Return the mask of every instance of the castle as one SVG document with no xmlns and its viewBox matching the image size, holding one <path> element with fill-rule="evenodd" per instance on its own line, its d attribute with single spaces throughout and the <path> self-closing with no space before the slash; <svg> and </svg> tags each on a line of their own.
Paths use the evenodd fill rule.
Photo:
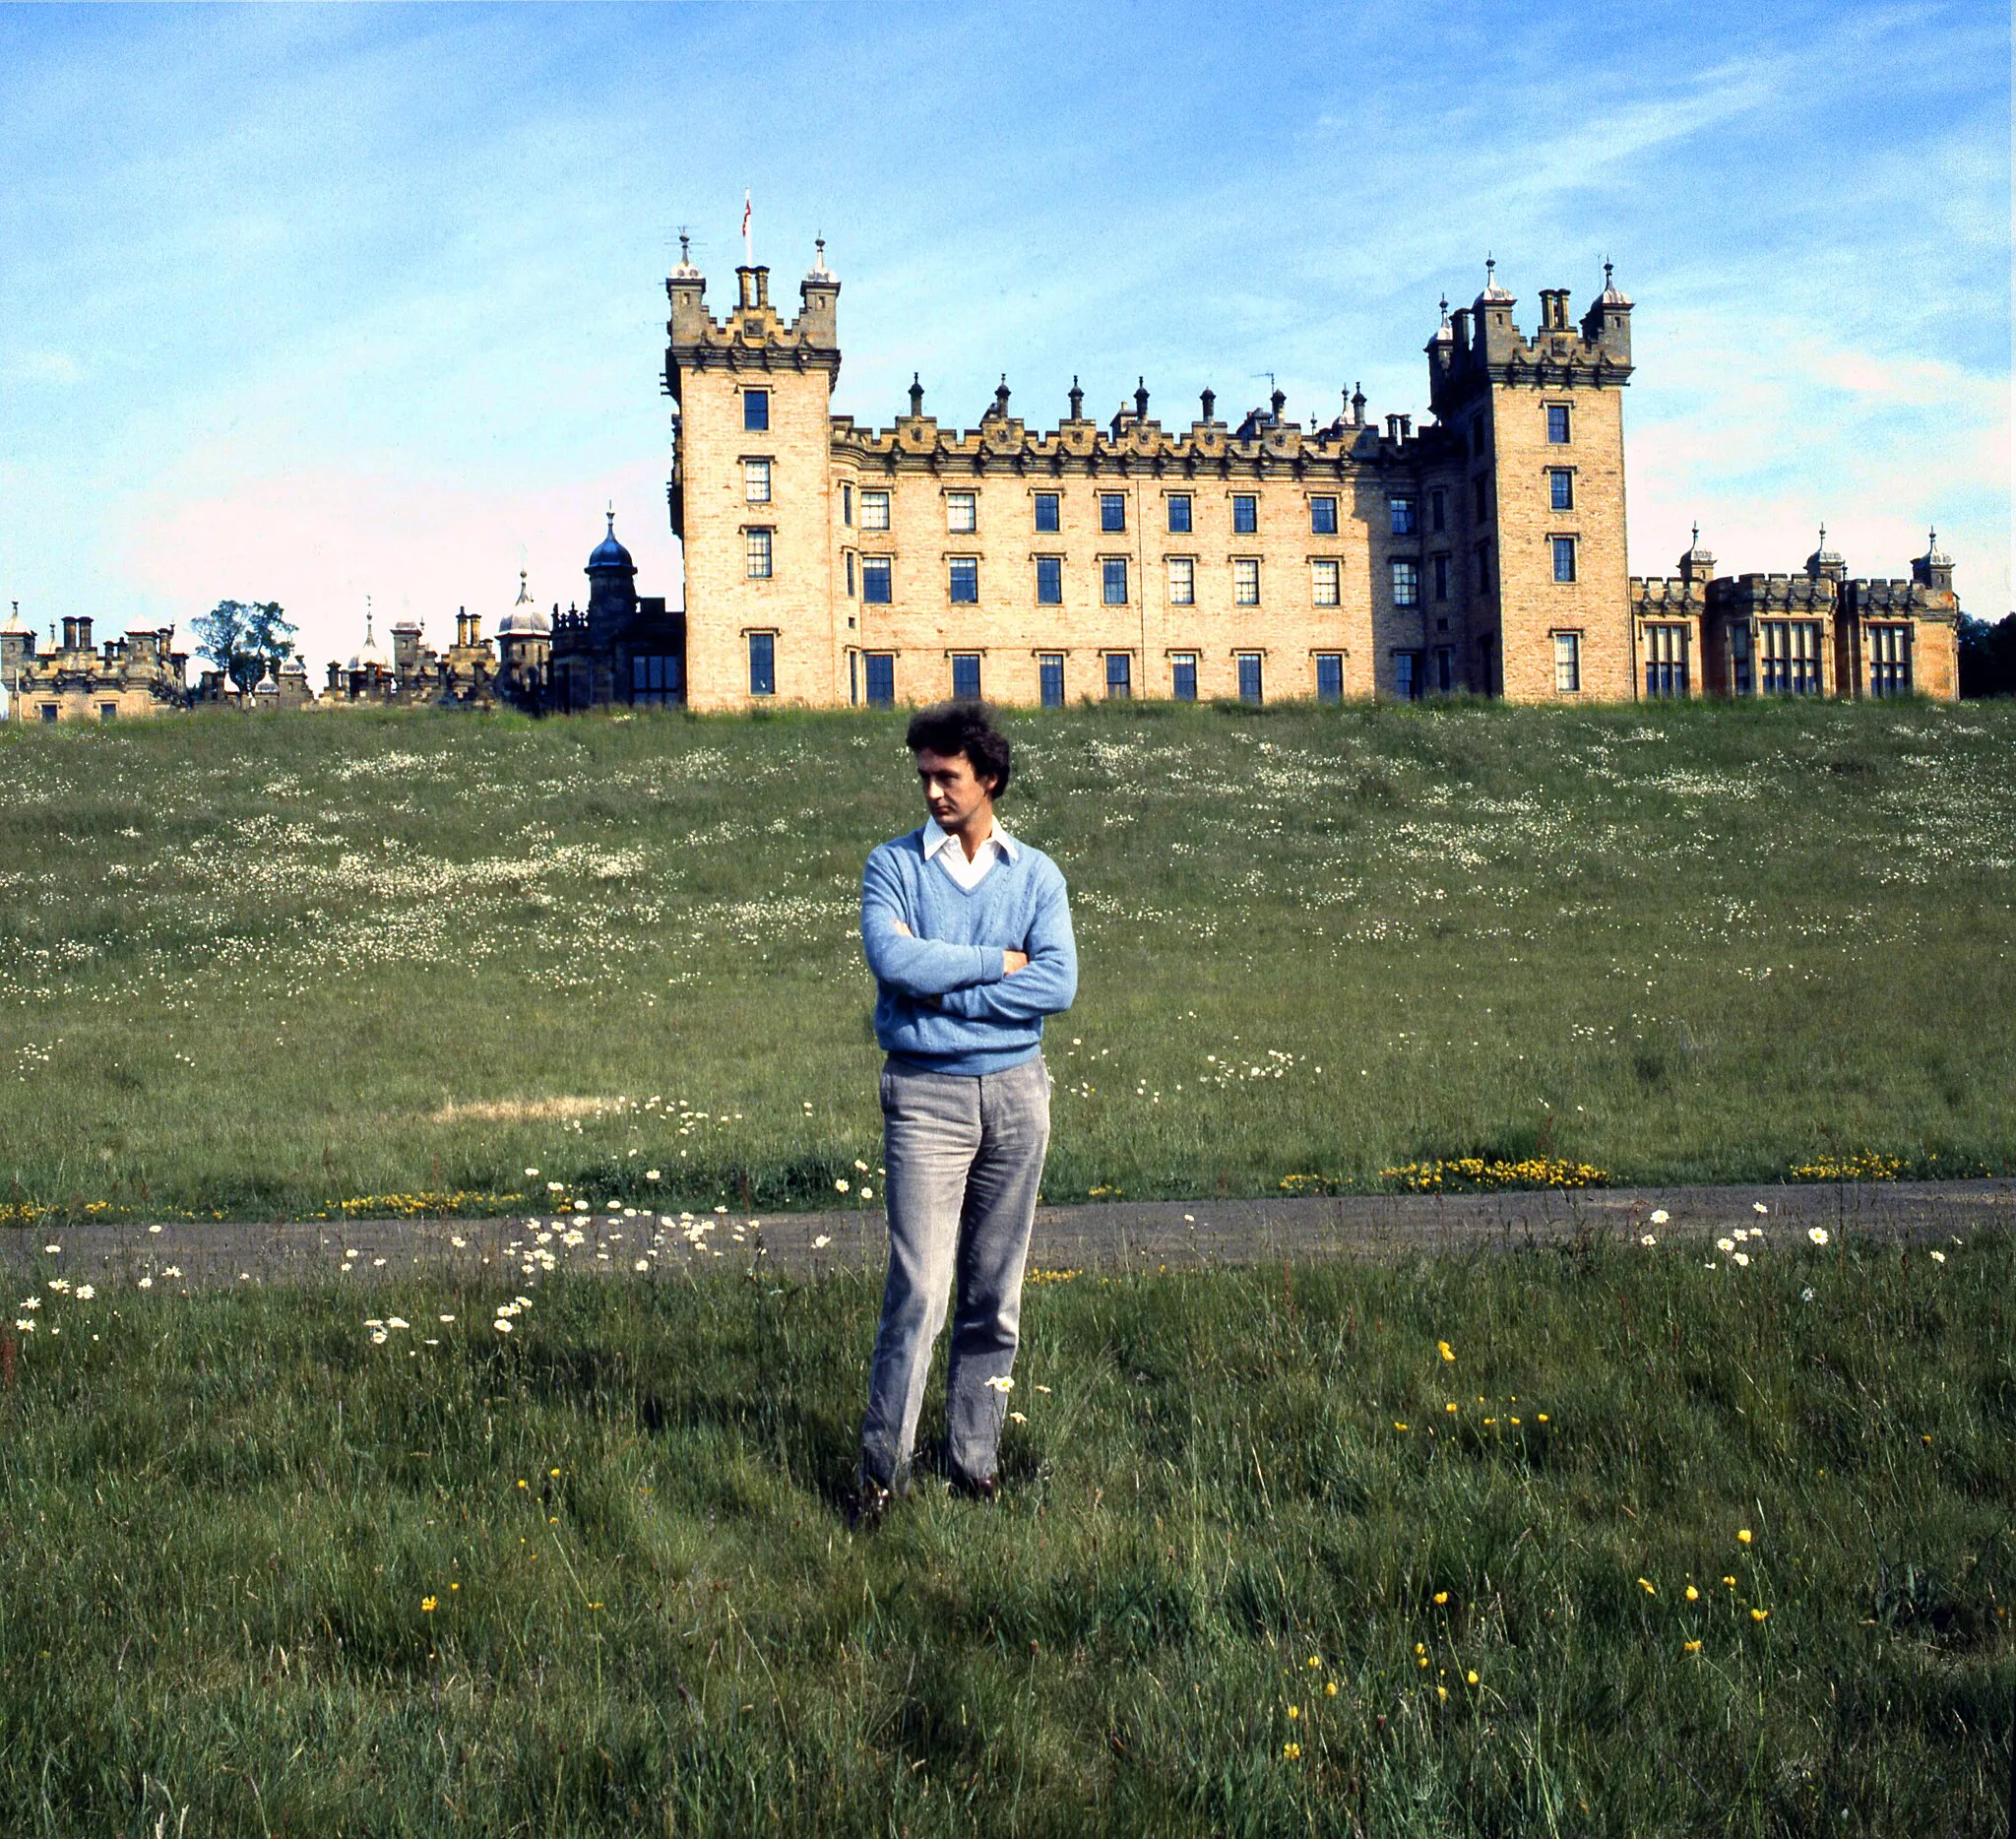
<svg viewBox="0 0 2016 1839">
<path fill-rule="evenodd" d="M 1283 392 L 1230 422 L 1208 388 L 1187 426 L 1152 418 L 1145 381 L 1103 425 L 1089 416 L 1074 378 L 1067 417 L 1046 431 L 1014 414 L 1005 375 L 975 428 L 940 426 L 914 377 L 908 414 L 877 431 L 830 411 L 840 366 L 839 292 L 822 241 L 788 322 L 770 301 L 768 267 L 739 266 L 733 309 L 717 321 L 685 240 L 671 276 L 663 387 L 675 404 L 668 513 L 684 551 L 685 608 L 637 595 L 633 560 L 609 526 L 588 562 L 589 606 L 542 614 L 524 587 L 492 642 L 464 608 L 448 652 L 432 652 L 410 620 L 365 641 L 316 695 L 297 660 L 248 691 L 214 669 L 190 692 L 170 627 L 93 647 L 90 618 L 66 618 L 64 642 L 43 652 L 18 616 L 0 631 L 0 673 L 16 720 L 111 719 L 204 702 L 279 708 L 395 703 L 563 712 L 641 703 L 732 712 L 779 704 L 884 707 L 962 694 L 1041 707 L 1087 699 L 1407 700 L 1463 693 L 1526 702 L 1610 702 L 1686 697 L 1957 695 L 1957 596 L 1935 535 L 1906 579 L 1854 579 L 1822 536 L 1802 573 L 1718 577 L 1698 535 L 1671 577 L 1631 578 L 1626 562 L 1623 394 L 1633 376 L 1632 304 L 1611 280 L 1575 320 L 1567 288 L 1541 288 L 1539 326 L 1523 333 L 1492 262 L 1471 306 L 1448 309 L 1425 347 L 1432 421 L 1416 430 L 1408 413 L 1368 422 L 1361 388 L 1327 424 L 1289 420 Z"/>
<path fill-rule="evenodd" d="M 1045 432 L 1013 415 L 1005 377 L 975 429 L 941 427 L 914 379 L 909 413 L 879 432 L 828 412 L 840 364 L 837 281 L 820 246 L 789 322 L 771 304 L 767 267 L 737 268 L 738 298 L 724 321 L 707 311 L 704 278 L 685 252 L 670 277 L 664 388 L 676 404 L 670 521 L 685 549 L 687 698 L 695 709 L 741 710 L 773 702 L 879 706 L 961 694 L 1048 707 L 1087 697 L 1405 700 L 1461 692 L 1531 702 L 1676 696 L 1958 694 L 1952 566 L 1932 541 L 1907 581 L 1853 581 L 1823 540 L 1803 575 L 1717 579 L 1697 539 L 1671 580 L 1627 575 L 1621 394 L 1633 374 L 1630 300 L 1610 282 L 1575 322 L 1566 289 L 1542 289 L 1539 328 L 1526 336 L 1492 265 L 1472 306 L 1448 311 L 1425 347 L 1433 422 L 1416 431 L 1406 413 L 1370 426 L 1361 390 L 1327 426 L 1289 421 L 1282 392 L 1232 424 L 1207 388 L 1187 427 L 1151 418 L 1145 383 L 1102 428 L 1073 381 L 1067 418 Z"/>
</svg>

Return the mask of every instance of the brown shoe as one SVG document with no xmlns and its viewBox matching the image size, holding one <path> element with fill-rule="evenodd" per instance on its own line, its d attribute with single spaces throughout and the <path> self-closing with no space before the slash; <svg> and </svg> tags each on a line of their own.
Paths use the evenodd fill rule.
<svg viewBox="0 0 2016 1839">
<path fill-rule="evenodd" d="M 854 1491 L 846 1507 L 846 1521 L 850 1531 L 857 1533 L 871 1532 L 877 1528 L 893 1496 L 890 1489 L 867 1477 L 857 1479 Z"/>
<path fill-rule="evenodd" d="M 981 1503 L 991 1503 L 997 1498 L 999 1484 L 997 1475 L 990 1475 L 984 1478 L 976 1479 L 956 1475 L 951 1482 L 951 1491 Z"/>
</svg>

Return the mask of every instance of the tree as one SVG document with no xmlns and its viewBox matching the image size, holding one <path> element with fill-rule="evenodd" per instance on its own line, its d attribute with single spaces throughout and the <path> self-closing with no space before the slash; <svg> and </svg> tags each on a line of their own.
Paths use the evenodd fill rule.
<svg viewBox="0 0 2016 1839">
<path fill-rule="evenodd" d="M 2016 695 L 2016 612 L 1993 624 L 1963 613 L 1960 619 L 1958 636 L 1960 692 L 1965 699 Z"/>
<path fill-rule="evenodd" d="M 286 619 L 279 602 L 249 602 L 222 601 L 210 612 L 199 616 L 191 623 L 200 655 L 229 673 L 242 689 L 250 690 L 266 671 L 276 674 L 293 648 L 294 625 Z"/>
</svg>

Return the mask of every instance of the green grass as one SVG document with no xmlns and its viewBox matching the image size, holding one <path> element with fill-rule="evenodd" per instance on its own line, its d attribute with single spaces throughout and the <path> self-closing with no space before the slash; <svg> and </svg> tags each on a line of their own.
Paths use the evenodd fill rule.
<svg viewBox="0 0 2016 1839">
<path fill-rule="evenodd" d="M 1180 1833 L 1978 1835 L 1999 1830 L 2016 1662 L 2005 1612 L 2016 1590 L 2016 1363 L 2007 1314 L 2016 1251 L 2007 1238 L 1923 1250 L 1770 1243 L 1745 1270 L 1701 1249 L 1622 1247 L 1054 1283 L 1032 1290 L 997 1507 L 920 1493 L 866 1540 L 839 1526 L 876 1301 L 864 1281 L 552 1282 L 504 1337 L 489 1324 L 499 1294 L 408 1283 L 380 1290 L 46 1298 L 0 1398 L 0 1799 L 6 1831 L 25 1833 Z M 374 1345 L 362 1318 L 398 1311 L 414 1324 Z"/>
<path fill-rule="evenodd" d="M 1005 817 L 1059 858 L 1072 882 L 1083 959 L 1082 999 L 1050 1038 L 1057 1092 L 1050 1198 L 1270 1192 L 1290 1174 L 1359 1188 L 1425 1157 L 1568 1158 L 1637 1181 L 1765 1179 L 1819 1159 L 1875 1151 L 1922 1174 L 2016 1167 L 2016 1034 L 1983 1021 L 2016 1013 L 2016 707 L 1778 704 L 1609 710 L 1097 708 L 1014 719 L 1020 763 Z M 12 1207 L 308 1216 L 375 1197 L 464 1193 L 469 1210 L 507 1208 L 532 1168 L 598 1197 L 782 1206 L 833 1197 L 833 1179 L 877 1157 L 869 986 L 852 929 L 865 850 L 918 820 L 899 718 L 498 720 L 408 715 L 189 720 L 0 733 L 0 1173 Z"/>
</svg>

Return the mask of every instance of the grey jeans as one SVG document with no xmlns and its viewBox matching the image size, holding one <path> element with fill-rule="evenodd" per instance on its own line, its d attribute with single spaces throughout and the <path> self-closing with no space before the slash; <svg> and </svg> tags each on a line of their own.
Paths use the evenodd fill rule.
<svg viewBox="0 0 2016 1839">
<path fill-rule="evenodd" d="M 1049 1133 L 1049 1079 L 1040 1055 L 999 1074 L 967 1078 L 886 1064 L 881 1079 L 890 1257 L 861 1439 L 861 1475 L 902 1492 L 908 1482 L 926 1377 L 955 1278 L 958 1292 L 947 1364 L 948 1464 L 955 1479 L 977 1482 L 991 1478 L 1008 1402 L 1005 1389 L 987 1382 L 1010 1377 L 1018 1343 L 1023 1274 Z"/>
</svg>

